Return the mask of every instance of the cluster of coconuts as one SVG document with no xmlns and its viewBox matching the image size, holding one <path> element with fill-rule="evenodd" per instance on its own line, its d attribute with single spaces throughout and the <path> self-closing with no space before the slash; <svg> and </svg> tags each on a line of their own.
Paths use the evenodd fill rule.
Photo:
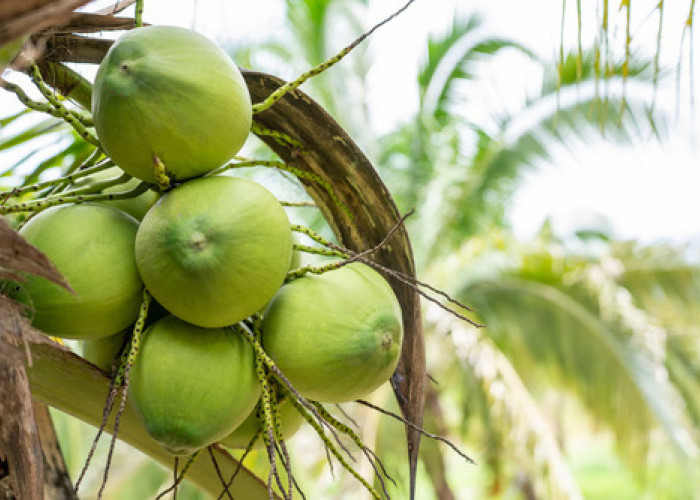
<svg viewBox="0 0 700 500">
<path fill-rule="evenodd" d="M 354 263 L 320 275 L 307 275 L 284 284 L 293 256 L 291 226 L 283 207 L 269 191 L 250 180 L 206 174 L 226 163 L 243 146 L 252 124 L 251 100 L 241 74 L 229 57 L 211 41 L 187 29 L 156 26 L 134 29 L 116 41 L 100 65 L 94 85 L 92 111 L 99 140 L 107 155 L 123 170 L 135 178 L 156 184 L 155 163 L 160 161 L 175 187 L 161 196 L 151 192 L 117 206 L 91 203 L 50 208 L 31 218 L 21 231 L 28 241 L 46 253 L 70 283 L 72 292 L 38 277 L 29 277 L 18 291 L 31 306 L 34 325 L 50 335 L 83 340 L 83 354 L 104 369 L 111 367 L 138 316 L 144 286 L 155 299 L 131 374 L 130 401 L 151 436 L 173 454 L 186 454 L 217 441 L 233 447 L 245 447 L 260 427 L 255 410 L 261 395 L 253 347 L 231 326 L 263 311 L 262 342 L 265 350 L 302 396 L 312 400 L 335 403 L 353 400 L 373 390 L 388 379 L 397 365 L 402 338 L 401 307 L 387 282 L 368 265 Z M 302 420 L 283 398 L 280 410 L 286 433 L 293 432 Z"/>
</svg>

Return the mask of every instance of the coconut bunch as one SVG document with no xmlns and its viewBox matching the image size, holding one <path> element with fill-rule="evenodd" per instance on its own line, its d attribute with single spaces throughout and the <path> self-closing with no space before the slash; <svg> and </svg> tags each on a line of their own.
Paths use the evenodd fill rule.
<svg viewBox="0 0 700 500">
<path fill-rule="evenodd" d="M 25 224 L 20 232 L 51 259 L 73 287 L 67 291 L 41 278 L 31 277 L 15 289 L 14 295 L 31 307 L 33 324 L 51 336 L 82 340 L 84 356 L 107 371 L 131 362 L 129 399 L 150 435 L 174 455 L 189 454 L 216 441 L 232 447 L 246 447 L 261 430 L 261 415 L 269 390 L 265 378 L 272 380 L 277 413 L 288 436 L 304 421 L 293 403 L 299 399 L 333 403 L 355 400 L 377 388 L 391 376 L 398 361 L 402 339 L 402 311 L 390 286 L 374 269 L 357 262 L 320 274 L 290 273 L 293 257 L 292 228 L 282 205 L 266 188 L 249 180 L 212 174 L 234 156 L 244 144 L 252 124 L 251 98 L 239 70 L 227 55 L 211 41 L 186 29 L 153 26 L 132 30 L 116 41 L 101 63 L 94 83 L 92 111 L 100 145 L 116 167 L 75 185 L 106 185 L 125 174 L 154 188 L 124 201 L 57 206 L 40 212 Z M 135 342 L 131 335 L 145 325 L 135 361 L 124 355 Z M 284 378 L 262 369 L 261 357 L 270 358 Z"/>
</svg>

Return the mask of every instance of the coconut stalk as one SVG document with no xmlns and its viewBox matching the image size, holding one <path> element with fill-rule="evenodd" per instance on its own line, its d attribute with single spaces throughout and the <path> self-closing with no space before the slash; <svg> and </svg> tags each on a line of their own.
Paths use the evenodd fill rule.
<svg viewBox="0 0 700 500">
<path fill-rule="evenodd" d="M 323 108 L 301 91 L 295 90 L 286 95 L 267 110 L 255 115 L 254 120 L 266 129 L 281 132 L 303 146 L 303 153 L 299 148 L 277 142 L 271 135 L 259 135 L 261 139 L 288 164 L 320 176 L 330 184 L 341 203 L 350 210 L 343 210 L 318 183 L 303 182 L 307 191 L 321 210 L 342 246 L 358 252 L 378 245 L 401 218 L 388 190 L 367 158 L 347 134 Z M 422 424 L 425 374 L 425 351 L 422 327 L 419 295 L 414 289 L 385 274 L 403 309 L 404 337 L 399 365 L 392 378 L 392 385 L 404 418 L 419 426 Z M 411 247 L 407 231 L 402 226 L 390 243 L 374 255 L 374 260 L 384 266 L 415 277 L 415 271 Z M 260 102 L 285 82 L 281 79 L 259 72 L 243 71 L 253 102 Z M 406 427 L 412 497 L 420 438 L 419 432 Z"/>
</svg>

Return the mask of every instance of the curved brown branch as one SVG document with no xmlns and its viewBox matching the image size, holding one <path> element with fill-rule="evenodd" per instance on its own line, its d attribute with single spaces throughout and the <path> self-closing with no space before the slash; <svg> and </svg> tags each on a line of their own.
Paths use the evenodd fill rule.
<svg viewBox="0 0 700 500">
<path fill-rule="evenodd" d="M 23 36 L 45 29 L 49 27 L 67 22 L 71 17 L 75 9 L 89 2 L 91 0 L 3 0 L 0 4 L 0 45 L 4 44 Z"/>
</svg>

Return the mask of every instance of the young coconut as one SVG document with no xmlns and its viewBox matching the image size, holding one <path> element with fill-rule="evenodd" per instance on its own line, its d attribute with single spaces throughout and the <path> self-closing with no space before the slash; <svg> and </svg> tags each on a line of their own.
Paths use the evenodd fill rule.
<svg viewBox="0 0 700 500">
<path fill-rule="evenodd" d="M 209 39 L 188 29 L 165 26 L 149 26 L 130 31 L 120 37 L 109 50 L 101 63 L 96 76 L 92 97 L 92 113 L 100 142 L 107 154 L 125 171 L 133 176 L 155 184 L 154 157 L 159 158 L 165 166 L 167 174 L 172 180 L 183 180 L 204 174 L 222 165 L 238 152 L 248 136 L 252 121 L 251 99 L 241 73 L 228 55 Z"/>
<path fill-rule="evenodd" d="M 150 436 L 174 455 L 186 455 L 219 440 L 231 433 L 253 410 L 262 392 L 255 371 L 254 351 L 248 341 L 230 329 L 205 329 L 183 322 L 172 315 L 155 323 L 144 332 L 138 357 L 131 371 L 129 397 L 137 414 L 144 424 Z"/>
<path fill-rule="evenodd" d="M 116 334 L 137 320 L 143 285 L 136 266 L 134 247 L 138 223 L 134 218 L 119 210 L 106 205 L 86 203 L 78 205 L 66 205 L 47 209 L 29 220 L 20 232 L 28 241 L 48 256 L 72 287 L 73 293 L 41 277 L 29 276 L 20 288 L 29 296 L 33 309 L 32 322 L 34 326 L 48 334 L 65 338 L 97 338 Z"/>
<path fill-rule="evenodd" d="M 85 339 L 79 342 L 80 354 L 84 358 L 92 363 L 102 370 L 109 373 L 112 369 L 115 360 L 121 353 L 131 329 L 126 329 L 117 334 L 95 339 Z"/>
<path fill-rule="evenodd" d="M 220 441 L 221 444 L 230 448 L 245 449 L 256 434 L 264 429 L 260 419 L 263 412 L 260 402 L 255 408 L 247 418 L 230 434 Z M 282 434 L 285 440 L 293 435 L 302 425 L 305 421 L 303 417 L 296 409 L 287 396 L 279 402 L 279 422 Z M 254 448 L 261 448 L 265 445 L 261 435 L 254 445 Z"/>
<path fill-rule="evenodd" d="M 259 184 L 240 178 L 213 176 L 190 181 L 165 194 L 148 212 L 140 225 L 136 240 L 136 257 L 139 270 L 148 290 L 169 312 L 194 325 L 211 328 L 227 326 L 238 322 L 253 314 L 267 303 L 284 281 L 291 259 L 291 227 L 285 211 L 273 195 Z"/>
<path fill-rule="evenodd" d="M 280 288 L 265 312 L 262 329 L 262 341 L 266 351 L 300 394 L 312 400 L 334 403 L 354 400 L 367 394 L 389 379 L 398 363 L 403 333 L 401 308 L 390 286 L 376 271 L 361 263 L 353 263 L 321 275 L 309 275 L 299 278 Z"/>
<path fill-rule="evenodd" d="M 145 214 L 161 195 L 152 190 L 147 191 L 133 198 L 106 201 L 100 202 L 117 208 L 129 214 L 138 220 L 142 220 Z M 125 172 L 118 167 L 112 167 L 89 176 L 80 178 L 74 183 L 74 187 L 87 187 L 102 182 L 117 178 Z M 102 190 L 103 193 L 116 193 L 129 191 L 135 188 L 141 182 L 138 178 L 133 178 L 123 184 L 107 187 Z"/>
</svg>

